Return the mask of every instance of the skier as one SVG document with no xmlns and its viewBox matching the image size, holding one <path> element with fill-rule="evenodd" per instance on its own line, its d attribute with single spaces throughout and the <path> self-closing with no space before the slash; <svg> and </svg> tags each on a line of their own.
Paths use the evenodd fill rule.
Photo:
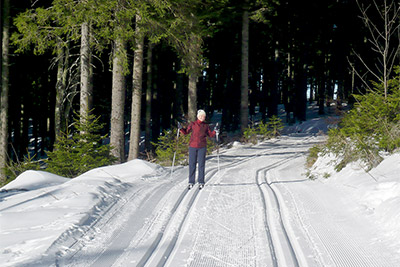
<svg viewBox="0 0 400 267">
<path fill-rule="evenodd" d="M 189 144 L 189 182 L 188 189 L 191 189 L 195 183 L 196 164 L 198 163 L 198 177 L 199 189 L 203 188 L 205 183 L 204 179 L 205 173 L 205 160 L 207 144 L 207 137 L 214 137 L 217 133 L 218 129 L 210 130 L 209 125 L 205 121 L 206 115 L 205 111 L 200 109 L 197 113 L 197 120 L 189 124 L 187 128 L 181 128 L 180 132 L 185 135 L 191 133 Z"/>
</svg>

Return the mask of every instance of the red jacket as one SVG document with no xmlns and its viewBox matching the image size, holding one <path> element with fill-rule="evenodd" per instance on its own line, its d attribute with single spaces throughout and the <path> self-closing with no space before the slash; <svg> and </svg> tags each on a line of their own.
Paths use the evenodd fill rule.
<svg viewBox="0 0 400 267">
<path fill-rule="evenodd" d="M 186 135 L 192 132 L 190 139 L 189 145 L 190 147 L 199 148 L 206 147 L 207 145 L 207 139 L 206 141 L 207 136 L 212 137 L 216 135 L 215 131 L 211 131 L 208 124 L 199 120 L 190 123 L 188 127 L 185 129 L 180 129 L 181 133 Z"/>
</svg>

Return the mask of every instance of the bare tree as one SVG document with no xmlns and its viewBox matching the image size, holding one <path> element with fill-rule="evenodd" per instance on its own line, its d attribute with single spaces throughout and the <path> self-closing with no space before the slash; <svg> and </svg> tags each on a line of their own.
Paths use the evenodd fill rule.
<svg viewBox="0 0 400 267">
<path fill-rule="evenodd" d="M 396 1 L 391 1 L 383 0 L 382 6 L 376 0 L 372 0 L 372 4 L 365 5 L 359 0 L 356 1 L 361 12 L 361 17 L 371 37 L 368 40 L 372 47 L 372 50 L 379 55 L 378 63 L 373 66 L 368 65 L 360 54 L 356 53 L 358 58 L 372 75 L 384 86 L 384 94 L 387 98 L 388 88 L 388 82 L 400 49 L 400 44 L 398 36 L 399 25 L 399 16 L 400 8 Z M 373 17 L 370 15 L 373 11 L 377 11 L 378 16 Z M 366 81 L 362 79 L 365 84 Z"/>
</svg>

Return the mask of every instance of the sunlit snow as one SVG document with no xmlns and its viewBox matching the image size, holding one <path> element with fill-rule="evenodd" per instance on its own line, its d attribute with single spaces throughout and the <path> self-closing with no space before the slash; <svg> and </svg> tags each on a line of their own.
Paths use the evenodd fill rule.
<svg viewBox="0 0 400 267">
<path fill-rule="evenodd" d="M 187 166 L 175 166 L 174 173 L 170 176 L 170 168 L 135 159 L 123 164 L 94 169 L 72 180 L 41 171 L 27 171 L 0 190 L 0 266 L 136 266 L 159 233 L 164 231 L 159 247 L 166 246 L 176 237 L 175 243 L 167 261 L 166 266 L 267 266 L 275 256 L 282 267 L 291 265 L 290 253 L 273 229 L 279 225 L 271 219 L 281 214 L 298 266 L 400 266 L 400 154 L 387 155 L 381 164 L 367 173 L 360 162 L 351 164 L 338 173 L 334 171 L 331 157 L 320 158 L 312 168 L 315 180 L 307 179 L 305 165 L 306 151 L 313 145 L 324 141 L 329 115 L 286 127 L 282 137 L 262 142 L 256 145 L 248 145 L 237 142 L 220 148 L 219 162 L 215 153 L 208 157 L 206 167 L 208 182 L 203 190 L 190 192 L 182 198 L 182 203 L 191 207 L 188 213 L 178 207 L 173 218 L 167 223 L 167 219 L 174 209 L 174 205 L 187 189 Z M 270 188 L 264 189 L 266 210 L 262 209 L 262 200 L 257 180 L 264 172 Z M 150 266 L 159 260 L 156 252 L 146 263 Z M 266 224 L 271 228 L 271 237 L 266 232 Z M 269 252 L 271 247 L 268 242 L 274 242 L 274 252 Z M 221 166 L 220 172 L 216 171 L 218 162 Z M 270 194 L 273 189 L 276 198 Z"/>
</svg>

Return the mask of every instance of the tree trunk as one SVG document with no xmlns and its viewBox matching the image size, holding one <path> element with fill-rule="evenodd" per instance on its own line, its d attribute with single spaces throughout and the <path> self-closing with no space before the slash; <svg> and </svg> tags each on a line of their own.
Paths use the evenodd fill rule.
<svg viewBox="0 0 400 267">
<path fill-rule="evenodd" d="M 325 70 L 324 72 L 325 67 L 323 63 L 321 64 L 323 65 L 319 66 L 321 69 L 321 71 L 319 71 L 318 84 L 318 101 L 319 111 L 319 115 L 321 115 L 325 114 L 324 108 L 325 98 L 325 90 L 326 85 L 325 76 Z"/>
<path fill-rule="evenodd" d="M 90 110 L 92 109 L 92 97 L 91 74 L 91 59 L 90 44 L 90 27 L 88 23 L 84 22 L 81 26 L 81 38 L 80 61 L 80 118 L 82 125 L 84 122 L 84 120 L 88 118 Z"/>
<path fill-rule="evenodd" d="M 152 147 L 151 144 L 151 126 L 152 128 L 151 122 L 152 100 L 152 87 L 153 83 L 152 72 L 152 55 L 153 45 L 149 43 L 147 51 L 147 76 L 146 97 L 146 104 L 145 125 L 145 150 L 150 151 Z"/>
<path fill-rule="evenodd" d="M 56 94 L 55 108 L 54 123 L 54 128 L 55 138 L 57 142 L 59 136 L 60 136 L 61 132 L 65 131 L 67 126 L 66 124 L 66 120 L 64 104 L 64 99 L 66 92 L 67 83 L 68 61 L 68 49 L 63 47 L 60 43 L 58 46 L 57 63 L 57 71 Z"/>
<path fill-rule="evenodd" d="M 306 70 L 307 68 L 304 60 L 302 59 L 305 57 L 301 57 L 301 59 L 296 69 L 295 90 L 295 117 L 300 121 L 304 121 L 306 120 L 307 98 L 306 94 L 307 92 L 307 81 Z"/>
<path fill-rule="evenodd" d="M 183 102 L 184 98 L 183 94 L 184 82 L 184 75 L 181 73 L 176 73 L 175 93 L 175 97 L 173 111 L 173 116 L 174 122 L 182 120 L 182 116 L 185 112 L 184 111 Z M 180 62 L 181 64 L 180 59 L 176 60 L 176 70 L 180 70 L 181 67 Z"/>
<path fill-rule="evenodd" d="M 241 72 L 241 99 L 240 110 L 241 134 L 245 131 L 248 125 L 248 112 L 249 114 L 248 107 L 248 75 L 249 53 L 248 49 L 249 41 L 249 12 L 246 10 L 244 10 L 242 20 L 242 52 L 241 63 L 242 67 Z"/>
<path fill-rule="evenodd" d="M 144 37 L 140 33 L 140 27 L 138 24 L 142 18 L 138 15 L 136 15 L 136 43 L 134 59 L 133 68 L 133 83 L 131 123 L 130 138 L 129 152 L 128 161 L 139 157 L 139 152 L 140 136 L 141 124 L 141 103 L 142 87 L 143 65 L 143 55 Z"/>
<path fill-rule="evenodd" d="M 10 8 L 10 0 L 4 0 L 3 12 L 2 47 L 1 82 L 1 97 L 0 101 L 1 105 L 0 113 L 1 111 L 0 120 L 0 184 L 6 181 L 5 169 L 7 162 L 8 140 L 8 110 L 9 102 L 8 104 L 9 96 L 9 32 L 10 24 L 9 20 Z"/>
<path fill-rule="evenodd" d="M 197 73 L 194 72 L 189 74 L 188 89 L 188 117 L 189 121 L 193 121 L 196 120 L 197 106 L 197 81 L 198 77 Z"/>
<path fill-rule="evenodd" d="M 280 101 L 278 92 L 279 88 L 279 64 L 280 59 L 279 52 L 278 48 L 275 48 L 274 58 L 273 69 L 272 78 L 272 82 L 270 94 L 270 98 L 268 101 L 268 117 L 277 116 L 278 114 L 278 105 L 279 101 Z"/>
<path fill-rule="evenodd" d="M 125 158 L 124 146 L 125 142 L 124 135 L 124 116 L 125 94 L 126 81 L 125 81 L 122 56 L 126 51 L 126 42 L 121 39 L 117 38 L 115 42 L 114 48 L 113 63 L 112 86 L 112 100 L 110 142 L 110 144 L 112 147 L 111 153 L 117 158 L 117 163 L 124 162 Z"/>
<path fill-rule="evenodd" d="M 200 58 L 201 54 L 201 43 L 202 41 L 200 37 L 193 33 L 190 37 L 190 41 L 189 48 L 185 57 L 187 58 L 186 63 L 189 70 L 188 79 L 188 120 L 191 121 L 196 120 L 197 108 L 197 83 L 201 66 Z"/>
<path fill-rule="evenodd" d="M 152 123 L 151 132 L 151 138 L 152 142 L 157 143 L 160 135 L 160 115 L 161 111 L 160 107 L 159 94 L 160 86 L 158 85 L 159 83 L 159 75 L 160 77 L 159 68 L 160 70 L 159 63 L 160 59 L 159 61 L 160 54 L 159 49 L 153 49 L 155 50 L 153 54 L 153 61 L 152 78 L 153 82 L 152 89 L 153 89 L 152 94 L 152 102 L 151 119 Z"/>
</svg>

